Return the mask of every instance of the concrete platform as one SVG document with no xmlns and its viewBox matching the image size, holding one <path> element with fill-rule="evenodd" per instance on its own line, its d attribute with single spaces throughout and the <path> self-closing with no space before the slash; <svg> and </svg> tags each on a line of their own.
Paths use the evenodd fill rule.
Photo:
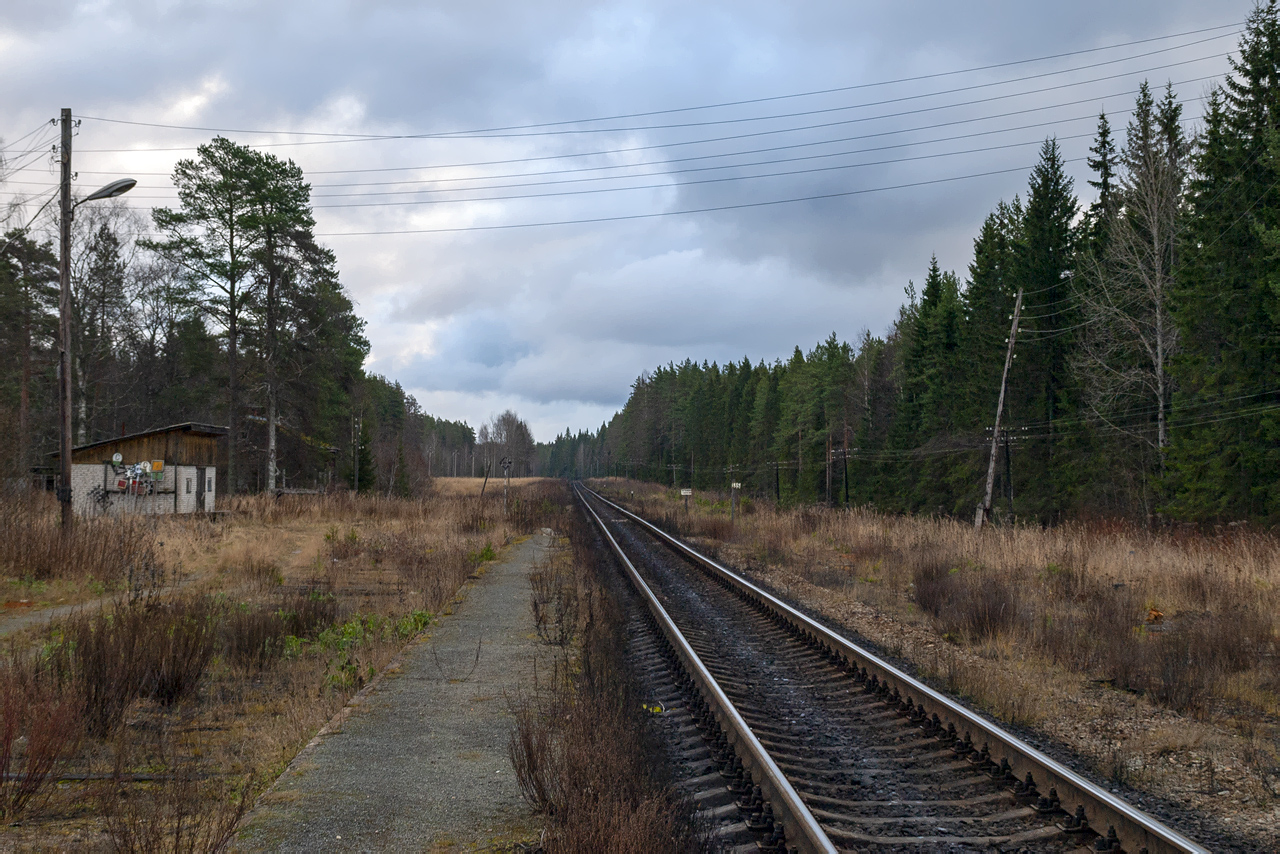
<svg viewBox="0 0 1280 854">
<path fill-rule="evenodd" d="M 506 752 L 514 722 L 507 696 L 523 685 L 532 685 L 535 669 L 552 667 L 553 652 L 538 641 L 531 613 L 529 574 L 552 544 L 547 531 L 515 545 L 463 587 L 461 604 L 407 650 L 400 664 L 348 708 L 340 724 L 308 745 L 248 816 L 232 850 L 296 852 L 339 851 L 475 851 L 510 846 L 513 841 L 535 837 L 539 824 L 523 802 Z"/>
</svg>

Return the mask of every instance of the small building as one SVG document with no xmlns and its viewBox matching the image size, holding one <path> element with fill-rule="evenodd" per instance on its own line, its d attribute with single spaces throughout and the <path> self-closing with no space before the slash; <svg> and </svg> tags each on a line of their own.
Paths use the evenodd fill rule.
<svg viewBox="0 0 1280 854">
<path fill-rule="evenodd" d="M 81 516 L 213 512 L 216 508 L 219 444 L 227 434 L 228 428 L 190 422 L 100 441 L 72 448 L 72 511 Z"/>
</svg>

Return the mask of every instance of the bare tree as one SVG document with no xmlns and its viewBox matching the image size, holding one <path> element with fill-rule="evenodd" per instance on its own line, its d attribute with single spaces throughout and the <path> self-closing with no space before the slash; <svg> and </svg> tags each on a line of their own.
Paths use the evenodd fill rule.
<svg viewBox="0 0 1280 854">
<path fill-rule="evenodd" d="M 1121 157 L 1120 198 L 1111 220 L 1106 244 L 1084 261 L 1079 291 L 1086 324 L 1076 361 L 1092 412 L 1103 424 L 1147 444 L 1162 454 L 1168 442 L 1167 418 L 1172 388 L 1167 366 L 1178 345 L 1177 329 L 1171 317 L 1168 302 L 1174 274 L 1179 219 L 1186 176 L 1187 143 L 1180 126 L 1181 108 L 1169 87 L 1158 107 L 1144 82 Z"/>
<path fill-rule="evenodd" d="M 496 463 L 504 456 L 511 461 L 513 473 L 517 475 L 529 473 L 533 458 L 535 445 L 530 428 L 513 410 L 507 410 L 500 415 L 494 417 L 488 425 L 482 426 L 480 435 L 482 444 L 492 451 L 491 463 Z"/>
</svg>

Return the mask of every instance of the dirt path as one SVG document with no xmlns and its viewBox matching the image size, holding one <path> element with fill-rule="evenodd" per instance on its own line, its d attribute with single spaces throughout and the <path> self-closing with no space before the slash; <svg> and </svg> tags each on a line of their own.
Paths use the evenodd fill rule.
<svg viewBox="0 0 1280 854">
<path fill-rule="evenodd" d="M 551 654 L 537 639 L 530 609 L 529 572 L 550 546 L 548 531 L 520 543 L 463 588 L 461 604 L 429 634 L 410 647 L 400 664 L 348 709 L 348 717 L 328 735 L 323 733 L 304 749 L 249 816 L 234 848 L 239 851 L 467 851 L 492 849 L 534 835 L 537 824 L 523 803 L 506 754 L 513 722 L 506 695 L 521 685 L 531 685 L 536 666 L 550 666 Z"/>
</svg>

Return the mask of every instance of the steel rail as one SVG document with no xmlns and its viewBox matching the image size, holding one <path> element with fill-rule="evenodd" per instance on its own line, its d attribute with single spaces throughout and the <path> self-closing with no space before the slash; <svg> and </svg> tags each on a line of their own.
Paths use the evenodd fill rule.
<svg viewBox="0 0 1280 854">
<path fill-rule="evenodd" d="M 624 567 L 630 579 L 717 718 L 728 739 L 738 747 L 737 754 L 773 807 L 776 821 L 780 821 L 789 846 L 798 845 L 805 854 L 837 854 L 837 849 L 706 667 L 684 637 L 597 513 L 580 493 L 579 497 Z"/>
<path fill-rule="evenodd" d="M 592 495 L 638 523 L 696 563 L 772 613 L 779 616 L 803 634 L 855 667 L 862 667 L 899 692 L 905 701 L 908 697 L 930 714 L 937 714 L 943 724 L 953 723 L 959 732 L 972 731 L 975 743 L 988 742 L 993 759 L 1003 750 L 1013 772 L 1020 779 L 1030 772 L 1041 792 L 1055 787 L 1064 807 L 1080 804 L 1092 830 L 1104 835 L 1113 827 L 1124 851 L 1159 854 L 1208 854 L 1208 850 L 1096 785 L 994 723 L 922 683 L 857 644 L 841 636 L 716 561 L 704 555 L 634 513 L 584 486 Z"/>
</svg>

